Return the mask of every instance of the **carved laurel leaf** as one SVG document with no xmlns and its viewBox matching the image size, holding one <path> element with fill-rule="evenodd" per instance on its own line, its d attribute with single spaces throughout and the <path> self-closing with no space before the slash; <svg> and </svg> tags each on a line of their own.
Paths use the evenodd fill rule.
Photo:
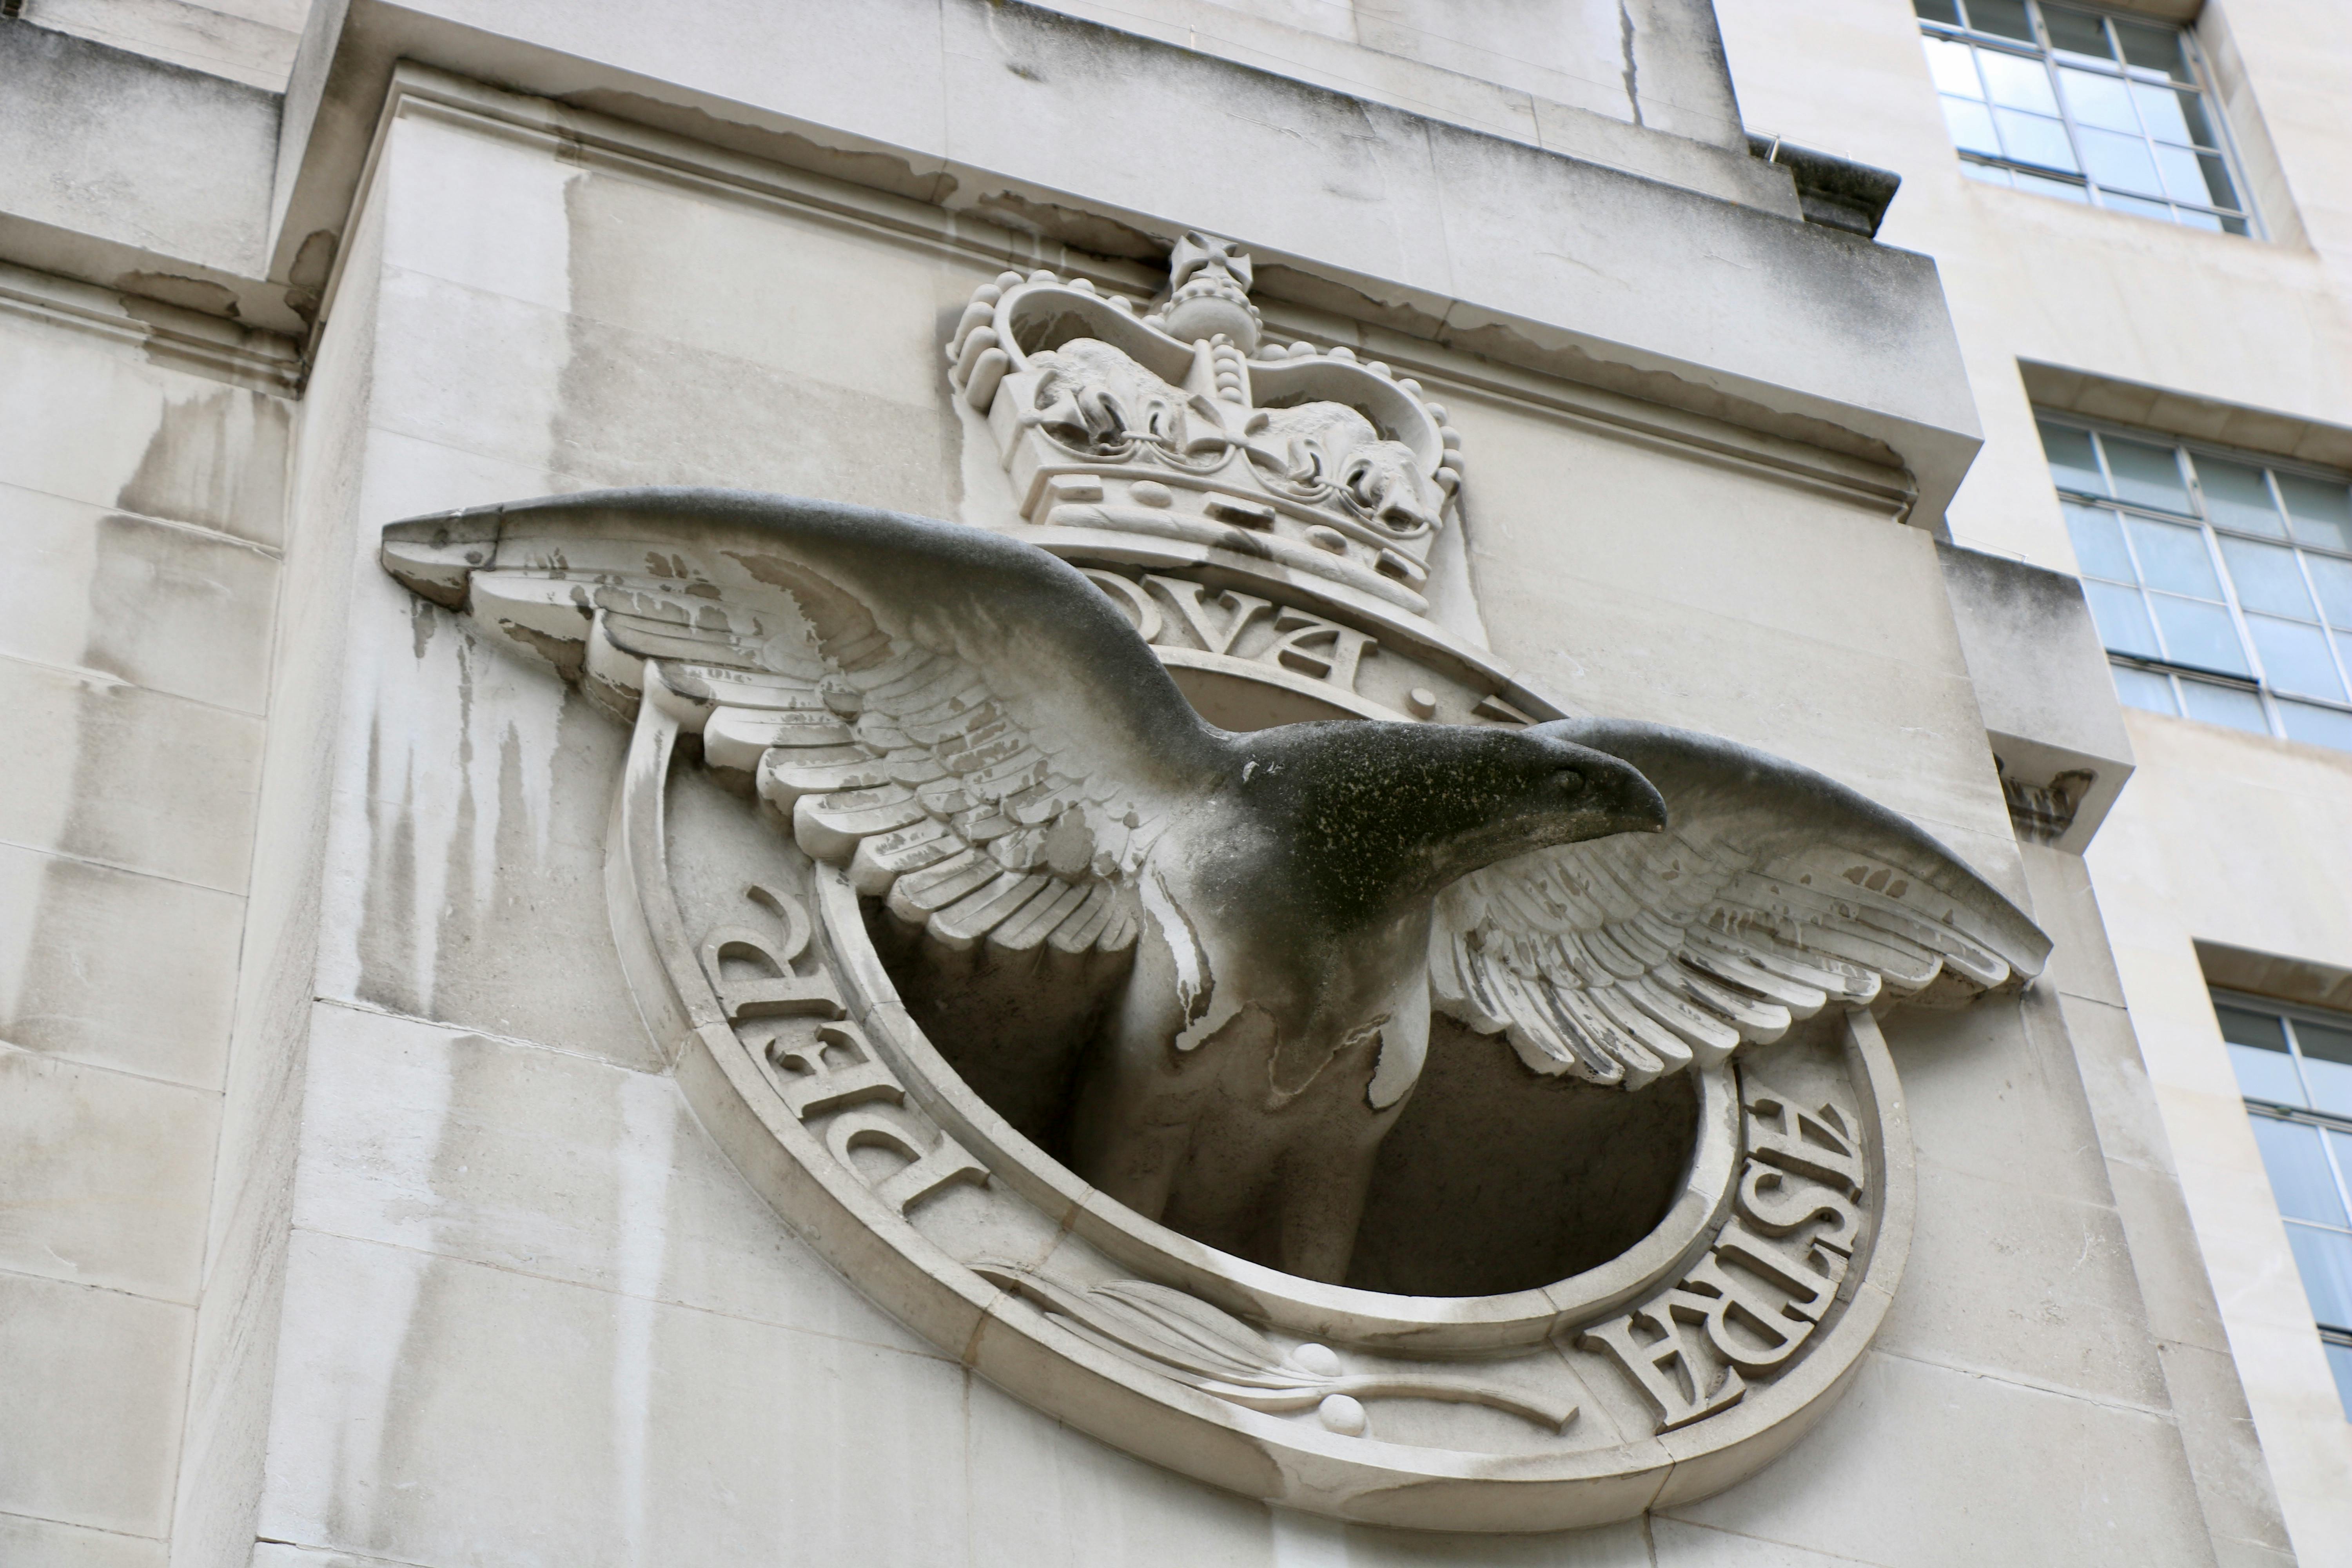
<svg viewBox="0 0 2352 1568">
<path fill-rule="evenodd" d="M 1280 1355 L 1264 1337 L 1236 1319 L 1182 1292 L 1140 1280 L 1114 1281 L 1077 1289 L 1018 1263 L 984 1258 L 971 1265 L 977 1274 L 1065 1319 L 1095 1337 L 1160 1363 L 1198 1383 L 1223 1381 L 1258 1382 L 1279 1371 L 1285 1382 L 1297 1383 L 1300 1375 L 1282 1369 Z"/>
<path fill-rule="evenodd" d="M 1153 1347 L 1150 1353 L 1208 1377 L 1263 1377 L 1281 1367 L 1281 1358 L 1271 1343 L 1244 1323 L 1184 1292 L 1145 1281 L 1126 1280 L 1097 1285 L 1087 1291 L 1087 1300 L 1099 1310 L 1101 1327 L 1139 1348 Z M 1297 1381 L 1298 1374 L 1291 1373 L 1284 1381 Z"/>
<path fill-rule="evenodd" d="M 1276 1414 L 1311 1408 L 1335 1394 L 1360 1398 L 1400 1397 L 1484 1405 L 1558 1431 L 1579 1414 L 1577 1405 L 1473 1374 L 1363 1373 L 1309 1370 L 1284 1358 L 1272 1343 L 1243 1321 L 1182 1291 L 1142 1280 L 1113 1280 L 1078 1290 L 1022 1264 L 984 1258 L 971 1265 L 977 1274 L 1062 1318 L 1084 1336 L 1160 1363 L 1161 1369 L 1207 1393 L 1251 1409 Z"/>
</svg>

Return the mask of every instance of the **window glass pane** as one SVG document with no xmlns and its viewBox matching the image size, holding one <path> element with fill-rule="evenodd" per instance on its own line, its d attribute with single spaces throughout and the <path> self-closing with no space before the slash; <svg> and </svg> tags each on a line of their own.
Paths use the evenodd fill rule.
<svg viewBox="0 0 2352 1568">
<path fill-rule="evenodd" d="M 2016 161 L 2072 172 L 2079 168 L 2062 124 L 2057 120 L 2008 109 L 1996 109 L 1993 112 L 2006 154 Z"/>
<path fill-rule="evenodd" d="M 2084 171 L 2102 185 L 2147 195 L 2161 194 L 2163 188 L 2147 142 L 2139 135 L 2087 128 L 2077 130 Z"/>
<path fill-rule="evenodd" d="M 2201 529 L 2135 517 L 2126 520 L 2126 526 L 2138 563 L 2141 579 L 2148 587 L 2217 601 L 2223 597 Z"/>
<path fill-rule="evenodd" d="M 2249 1046 L 2231 1044 L 2227 1048 L 2244 1097 L 2283 1105 L 2301 1106 L 2305 1101 L 2293 1059 L 2282 1052 L 2260 1050 Z"/>
<path fill-rule="evenodd" d="M 2331 1126 L 2326 1133 L 2336 1164 L 2336 1172 L 2340 1181 L 2352 1182 L 2352 1131 Z"/>
<path fill-rule="evenodd" d="M 2042 9 L 2043 23 L 2052 47 L 2058 51 L 2102 59 L 2113 59 L 2113 53 L 2102 24 L 2095 16 L 2046 5 Z"/>
<path fill-rule="evenodd" d="M 2180 512 L 2189 511 L 2187 496 L 2174 448 L 2107 437 L 2103 442 L 2118 496 L 2126 500 Z"/>
<path fill-rule="evenodd" d="M 2336 551 L 2352 552 L 2352 492 L 2341 482 L 2316 479 L 2298 475 L 2281 473 L 2275 476 L 2298 540 Z"/>
<path fill-rule="evenodd" d="M 2302 1053 L 2305 1078 L 2314 1109 L 2352 1117 L 2352 1030 L 2298 1020 L 2295 1026 L 2296 1042 Z"/>
<path fill-rule="evenodd" d="M 2138 709 L 2178 717 L 2170 679 L 2158 673 L 2126 666 L 2111 664 L 2110 668 L 2120 701 Z"/>
<path fill-rule="evenodd" d="M 2347 1412 L 2347 1419 L 2352 1419 L 2352 1346 L 2327 1342 L 2323 1344 L 2336 1386 L 2340 1401 Z"/>
<path fill-rule="evenodd" d="M 2284 1056 L 2290 1052 L 2285 1033 L 2277 1015 L 2215 1002 L 2215 1014 L 2225 1040 L 2254 1049 L 2265 1050 Z"/>
<path fill-rule="evenodd" d="M 2287 737 L 2297 742 L 2352 752 L 2352 714 L 2336 710 L 2282 700 L 2278 705 Z"/>
<path fill-rule="evenodd" d="M 2277 512 L 2262 469 L 2252 466 L 2212 458 L 2198 457 L 2193 458 L 2205 504 L 2206 516 L 2218 526 L 2281 538 L 2285 536 L 2285 526 Z"/>
<path fill-rule="evenodd" d="M 2033 34 L 2026 15 L 2023 0 L 1971 0 L 1969 8 L 1969 19 L 1975 30 L 2027 42 L 2033 42 Z"/>
<path fill-rule="evenodd" d="M 2150 595 L 2151 606 L 2169 658 L 2174 662 L 2219 672 L 2252 675 L 2230 616 L 2224 606 L 2161 594 Z"/>
<path fill-rule="evenodd" d="M 2205 184 L 2214 205 L 2231 208 L 2242 208 L 2243 204 L 2235 192 L 2224 162 L 2219 155 L 2200 154 L 2200 162 Z M 2242 226 L 2231 227 L 2231 232 L 2244 234 Z"/>
<path fill-rule="evenodd" d="M 2214 1007 L 2242 1090 L 2247 1098 L 2295 1106 L 2305 1104 L 2304 1092 L 2278 1017 L 2217 1003 Z"/>
<path fill-rule="evenodd" d="M 2141 595 L 2136 590 L 2088 580 L 2083 585 L 2105 647 L 2112 651 L 2153 658 L 2164 658 Z"/>
<path fill-rule="evenodd" d="M 2014 174 L 2014 182 L 2017 188 L 2086 205 L 2089 199 L 2086 188 L 2082 184 L 2051 177 L 2037 175 L 2020 171 Z"/>
<path fill-rule="evenodd" d="M 1985 85 L 1992 93 L 1992 100 L 2003 108 L 2020 108 L 2041 116 L 2058 114 L 2058 99 L 2051 89 L 2051 68 L 2028 54 L 2001 54 L 1999 49 L 1978 49 L 1976 63 L 1985 75 Z"/>
<path fill-rule="evenodd" d="M 2125 583 L 2133 583 L 2137 578 L 2124 541 L 2120 517 L 2107 509 L 2062 503 L 2083 574 Z"/>
<path fill-rule="evenodd" d="M 2282 1215 L 2341 1227 L 2350 1223 L 2323 1147 L 2319 1128 L 2256 1114 L 2250 1119 Z"/>
<path fill-rule="evenodd" d="M 2290 1221 L 2285 1227 L 2316 1321 L 2334 1326 L 2352 1324 L 2352 1236 Z"/>
<path fill-rule="evenodd" d="M 2174 221 L 2173 209 L 2165 202 L 2113 192 L 2103 191 L 2100 205 L 2110 210 L 2168 223 Z"/>
<path fill-rule="evenodd" d="M 2105 495 L 2107 486 L 2101 473 L 2090 436 L 2084 431 L 2045 422 L 2038 423 L 2041 440 L 2053 472 L 2053 480 L 2060 489 Z"/>
<path fill-rule="evenodd" d="M 2221 221 L 2222 229 L 2231 235 L 2241 237 L 2250 237 L 2250 226 L 2244 218 L 2237 216 L 2223 216 Z"/>
<path fill-rule="evenodd" d="M 2181 47 L 2181 35 L 2177 28 L 2116 19 L 2114 25 L 2126 64 L 2162 71 L 2179 82 L 2194 82 Z"/>
<path fill-rule="evenodd" d="M 2222 536 L 2219 542 L 2241 605 L 2247 609 L 2309 621 L 2317 619 L 2294 550 Z"/>
<path fill-rule="evenodd" d="M 2318 593 L 2325 616 L 2331 625 L 2352 630 L 2352 563 L 2338 558 L 2308 553 L 2305 558 Z"/>
<path fill-rule="evenodd" d="M 1924 37 L 1922 42 L 1927 53 L 1935 84 L 1939 91 L 1969 99 L 1981 99 L 1983 95 L 1973 61 L 1973 51 L 1963 44 Z"/>
<path fill-rule="evenodd" d="M 2165 193 L 2178 201 L 2203 205 L 2211 200 L 2200 155 L 2187 149 L 2158 144 L 2154 151 Z"/>
<path fill-rule="evenodd" d="M 2259 699 L 2252 691 L 2184 678 L 2180 683 L 2187 718 L 2258 734 L 2269 735 L 2270 728 Z"/>
<path fill-rule="evenodd" d="M 2058 75 L 2068 110 L 2078 124 L 2138 134 L 2141 126 L 2134 111 L 2131 90 L 2121 79 L 2099 73 L 2060 68 Z"/>
<path fill-rule="evenodd" d="M 2265 680 L 2276 689 L 2342 702 L 2346 695 L 2328 647 L 2326 634 L 2317 627 L 2262 616 L 2248 615 L 2247 626 L 2262 662 Z"/>
<path fill-rule="evenodd" d="M 2000 156 L 2001 150 L 1993 128 L 1990 111 L 1979 103 L 1948 96 L 1940 99 L 1951 140 L 1958 150 Z"/>
<path fill-rule="evenodd" d="M 2137 81 L 2127 89 L 2137 103 L 2147 132 L 2159 140 L 2180 143 L 2212 144 L 2197 94 Z"/>
<path fill-rule="evenodd" d="M 1914 0 L 1916 14 L 1923 20 L 1958 26 L 1960 22 L 1956 0 Z"/>
</svg>

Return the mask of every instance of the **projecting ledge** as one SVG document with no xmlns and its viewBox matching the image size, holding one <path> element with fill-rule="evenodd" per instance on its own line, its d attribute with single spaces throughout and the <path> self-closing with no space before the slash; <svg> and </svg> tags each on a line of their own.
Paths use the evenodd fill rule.
<svg viewBox="0 0 2352 1568">
<path fill-rule="evenodd" d="M 275 268 L 289 268 L 301 243 L 346 225 L 378 124 L 403 60 L 536 94 L 551 132 L 589 149 L 613 123 L 667 133 L 667 161 L 698 144 L 721 161 L 746 155 L 930 207 L 971 241 L 975 220 L 1008 233 L 1009 249 L 1071 248 L 1156 262 L 1187 228 L 1234 236 L 1256 256 L 1262 294 L 1909 472 L 1916 491 L 1909 521 L 1936 529 L 1981 438 L 1933 261 L 1851 234 L 1038 8 L 962 0 L 862 6 L 835 27 L 793 29 L 760 8 L 715 10 L 651 51 L 637 8 L 593 1 L 563 9 L 561 26 L 489 0 L 352 0 L 344 11 L 321 5 L 289 89 L 275 207 Z M 1150 157 L 1103 158 L 1104 146 L 1166 149 Z"/>
<path fill-rule="evenodd" d="M 2078 855 L 2086 847 L 2134 769 L 2133 756 L 2103 647 L 2078 581 L 2070 575 L 1945 543 L 1938 547 L 1946 586 L 1991 750 L 2001 768 L 2004 793 L 2019 833 Z"/>
</svg>

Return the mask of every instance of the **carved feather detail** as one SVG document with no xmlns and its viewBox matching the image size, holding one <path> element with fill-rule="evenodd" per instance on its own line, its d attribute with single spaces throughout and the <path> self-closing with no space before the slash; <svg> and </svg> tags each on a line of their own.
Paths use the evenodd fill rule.
<svg viewBox="0 0 2352 1568">
<path fill-rule="evenodd" d="M 1714 1066 L 1745 1045 L 1769 1042 L 1829 1005 L 1867 1005 L 1886 997 L 1960 1000 L 2032 978 L 2048 955 L 2049 939 L 1940 844 L 1905 819 L 1811 771 L 1716 738 L 1632 721 L 1565 721 L 1536 729 L 1638 765 L 1666 800 L 1671 830 L 1650 838 L 1624 836 L 1563 845 L 1499 862 L 1466 876 L 1440 897 L 1431 939 L 1432 996 L 1438 1009 L 1481 1032 L 1503 1034 L 1530 1069 L 1633 1089 L 1692 1065 Z"/>
<path fill-rule="evenodd" d="M 497 546 L 474 551 L 461 600 L 480 622 L 616 700 L 634 703 L 651 660 L 712 767 L 747 775 L 812 858 L 849 868 L 856 887 L 951 950 L 987 941 L 1012 951 L 1122 952 L 1140 931 L 1131 879 L 1168 816 L 1168 793 L 1138 784 L 1131 749 L 1072 728 L 1063 685 L 1068 664 L 1005 655 L 1004 645 L 1055 624 L 1094 672 L 1123 679 L 1137 724 L 1162 742 L 1200 723 L 1150 656 L 1081 580 L 1045 584 L 1052 615 L 1025 624 L 1004 605 L 943 612 L 934 558 L 894 579 L 878 571 L 890 552 L 869 515 L 857 547 L 825 557 L 821 538 L 791 544 L 771 533 L 753 550 L 718 528 L 713 547 L 685 543 L 676 518 L 741 505 L 718 492 L 645 492 L 541 501 L 397 527 L 387 533 L 385 563 L 415 590 L 447 602 L 456 584 L 439 580 L 468 533 L 489 533 Z M 1066 599 L 1097 614 L 1100 626 L 1076 626 Z M 662 548 L 632 548 L 631 532 Z"/>
</svg>

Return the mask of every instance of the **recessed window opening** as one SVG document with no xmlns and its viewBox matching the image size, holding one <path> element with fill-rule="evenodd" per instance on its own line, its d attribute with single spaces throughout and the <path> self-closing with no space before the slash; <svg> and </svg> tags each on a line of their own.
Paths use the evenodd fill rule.
<svg viewBox="0 0 2352 1568">
<path fill-rule="evenodd" d="M 2347 1417 L 2352 1419 L 2352 1015 L 2288 1007 L 2259 998 L 2215 991 L 2214 1005 Z"/>
<path fill-rule="evenodd" d="M 2184 28 L 2153 20 L 2033 0 L 1913 0 L 1945 117 L 1965 173 L 1978 180 L 2210 231 L 2252 236 L 2256 224 L 2194 40 Z"/>
<path fill-rule="evenodd" d="M 2040 432 L 2083 574 L 2084 591 L 2111 660 L 2119 697 L 2128 705 L 2311 743 L 2352 751 L 2352 489 L 2341 476 L 2043 416 Z"/>
</svg>

